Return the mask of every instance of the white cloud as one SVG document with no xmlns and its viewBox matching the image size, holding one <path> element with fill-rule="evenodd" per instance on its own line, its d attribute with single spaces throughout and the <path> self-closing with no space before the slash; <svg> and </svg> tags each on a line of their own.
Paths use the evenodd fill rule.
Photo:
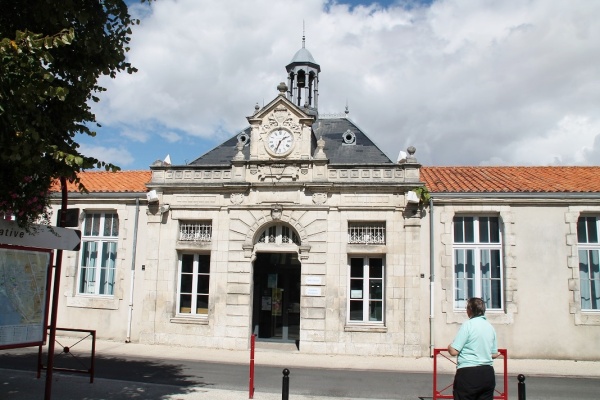
<svg viewBox="0 0 600 400">
<path fill-rule="evenodd" d="M 123 148 L 113 147 L 96 146 L 85 144 L 81 144 L 79 149 L 81 154 L 91 157 L 97 158 L 97 159 L 107 163 L 111 163 L 117 165 L 121 168 L 131 166 L 134 160 L 134 158 L 128 150 Z"/>
<path fill-rule="evenodd" d="M 543 0 L 468 1 L 448 0 L 435 2 L 429 7 L 350 7 L 323 0 L 247 0 L 242 2 L 231 0 L 163 0 L 152 3 L 152 10 L 135 30 L 129 57 L 140 72 L 104 81 L 108 91 L 95 111 L 103 125 L 127 127 L 125 137 L 143 144 L 143 137 L 160 137 L 173 157 L 172 143 L 183 142 L 186 136 L 215 144 L 244 128 L 255 104 L 267 103 L 277 95 L 276 85 L 285 79 L 285 66 L 301 46 L 302 20 L 306 26 L 306 46 L 321 66 L 319 108 L 322 113 L 340 112 L 349 104 L 350 116 L 394 161 L 398 152 L 413 144 L 418 160 L 425 165 L 530 164 L 588 164 L 600 161 L 600 144 L 596 144 L 600 115 L 597 103 L 600 96 L 600 79 L 597 71 L 600 64 L 600 2 L 581 0 L 554 2 Z M 202 153 L 187 145 L 180 157 L 192 160 Z"/>
<path fill-rule="evenodd" d="M 170 131 L 165 131 L 167 132 L 160 132 L 159 135 L 170 143 L 175 143 L 180 141 L 181 140 L 181 136 L 178 134 L 174 132 Z"/>
</svg>

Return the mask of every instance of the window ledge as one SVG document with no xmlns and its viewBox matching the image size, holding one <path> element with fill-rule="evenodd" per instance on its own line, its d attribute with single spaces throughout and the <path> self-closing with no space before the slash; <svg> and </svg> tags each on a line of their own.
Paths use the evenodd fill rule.
<svg viewBox="0 0 600 400">
<path fill-rule="evenodd" d="M 387 253 L 387 248 L 385 244 L 348 244 L 346 249 L 347 253 L 352 254 L 382 254 Z"/>
<path fill-rule="evenodd" d="M 585 325 L 596 326 L 600 325 L 600 312 L 591 310 L 585 310 L 587 311 L 582 311 L 575 313 L 575 325 Z"/>
<path fill-rule="evenodd" d="M 120 299 L 115 298 L 85 296 L 72 296 L 66 298 L 67 307 L 83 308 L 100 309 L 119 310 Z"/>
<path fill-rule="evenodd" d="M 195 317 L 181 316 L 178 316 L 170 318 L 170 323 L 185 324 L 209 325 L 208 324 L 208 318 L 206 317 Z"/>
<path fill-rule="evenodd" d="M 387 327 L 383 325 L 345 325 L 344 330 L 346 332 L 362 332 L 383 333 L 387 333 Z"/>
</svg>

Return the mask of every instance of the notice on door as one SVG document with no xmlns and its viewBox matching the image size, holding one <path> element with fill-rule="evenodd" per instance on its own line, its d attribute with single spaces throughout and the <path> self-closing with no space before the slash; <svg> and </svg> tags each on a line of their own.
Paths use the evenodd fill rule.
<svg viewBox="0 0 600 400">
<path fill-rule="evenodd" d="M 283 290 L 278 288 L 274 288 L 273 291 L 272 306 L 271 310 L 272 312 L 272 316 L 280 316 L 282 311 L 282 294 Z"/>
<path fill-rule="evenodd" d="M 264 311 L 271 311 L 272 304 L 271 297 L 272 296 L 262 296 L 261 306 L 261 310 Z"/>
</svg>

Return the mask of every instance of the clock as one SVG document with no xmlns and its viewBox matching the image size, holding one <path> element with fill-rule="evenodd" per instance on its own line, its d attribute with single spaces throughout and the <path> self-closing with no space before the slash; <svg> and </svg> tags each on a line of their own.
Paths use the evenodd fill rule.
<svg viewBox="0 0 600 400">
<path fill-rule="evenodd" d="M 274 130 L 268 135 L 267 140 L 267 147 L 273 154 L 278 155 L 284 155 L 288 153 L 292 150 L 294 142 L 294 137 L 292 133 L 284 129 L 279 128 Z"/>
</svg>

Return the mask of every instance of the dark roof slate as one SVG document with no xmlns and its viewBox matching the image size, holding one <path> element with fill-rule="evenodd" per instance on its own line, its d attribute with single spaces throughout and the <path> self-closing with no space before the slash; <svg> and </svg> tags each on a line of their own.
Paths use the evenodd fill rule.
<svg viewBox="0 0 600 400">
<path fill-rule="evenodd" d="M 391 160 L 374 144 L 368 136 L 349 119 L 341 117 L 337 118 L 318 119 L 313 125 L 312 152 L 316 149 L 316 140 L 321 136 L 325 142 L 324 150 L 330 165 L 350 165 L 385 164 L 394 164 Z M 247 128 L 190 163 L 191 166 L 229 166 L 237 151 L 236 147 L 238 134 L 245 133 L 250 137 L 251 127 Z M 348 130 L 356 136 L 355 144 L 345 144 L 342 137 Z M 249 143 L 243 148 L 244 159 L 249 160 Z"/>
<path fill-rule="evenodd" d="M 342 165 L 353 164 L 357 165 L 374 164 L 389 164 L 393 163 L 371 140 L 367 135 L 363 132 L 350 120 L 345 118 L 318 119 L 313 125 L 313 131 L 316 138 L 322 137 L 325 142 L 324 152 L 329 160 L 331 165 Z M 348 131 L 354 133 L 356 140 L 354 144 L 345 144 L 343 140 L 343 135 Z"/>
<path fill-rule="evenodd" d="M 237 152 L 237 148 L 238 136 L 243 133 L 247 134 L 249 138 L 251 131 L 251 127 L 247 127 L 242 131 L 238 133 L 234 136 L 188 164 L 194 166 L 230 166 L 233 158 Z M 249 159 L 249 143 L 248 141 L 242 151 L 246 160 Z"/>
</svg>

